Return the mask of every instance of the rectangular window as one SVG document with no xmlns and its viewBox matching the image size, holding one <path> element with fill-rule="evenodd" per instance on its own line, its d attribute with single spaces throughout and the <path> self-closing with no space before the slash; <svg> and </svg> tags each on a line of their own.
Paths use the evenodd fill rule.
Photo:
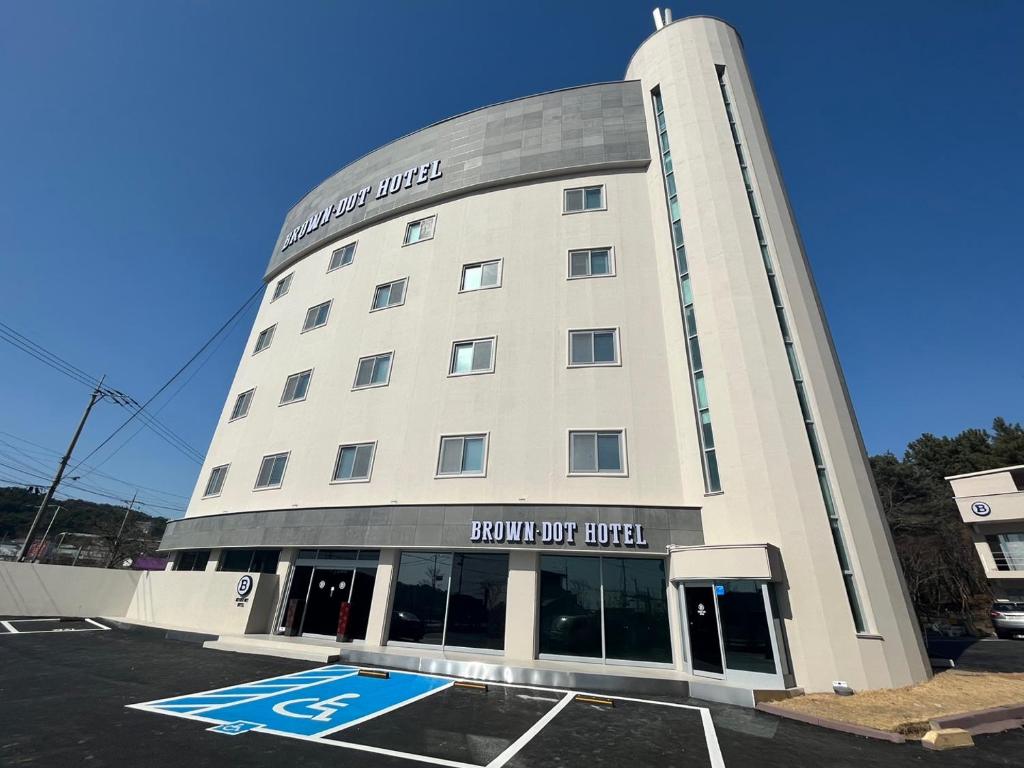
<svg viewBox="0 0 1024 768">
<path fill-rule="evenodd" d="M 352 389 L 358 389 L 388 385 L 392 366 L 393 352 L 362 358 L 358 362 L 356 378 Z"/>
<path fill-rule="evenodd" d="M 251 389 L 237 395 L 229 420 L 230 421 L 243 418 L 248 414 L 255 390 Z"/>
<path fill-rule="evenodd" d="M 432 216 L 411 222 L 407 226 L 405 234 L 404 245 L 415 243 L 433 238 L 435 226 L 435 216 Z"/>
<path fill-rule="evenodd" d="M 211 497 L 220 495 L 230 465 L 223 465 L 212 468 L 204 491 L 203 498 Z"/>
<path fill-rule="evenodd" d="M 437 476 L 485 475 L 487 439 L 487 434 L 470 434 L 472 435 L 442 436 L 440 448 L 437 472 Z"/>
<path fill-rule="evenodd" d="M 280 550 L 245 549 L 239 550 L 232 549 L 223 551 L 218 570 L 228 572 L 272 573 L 276 572 L 279 558 Z"/>
<path fill-rule="evenodd" d="M 455 342 L 452 351 L 449 375 L 464 375 L 494 372 L 494 350 L 496 339 L 493 337 L 480 339 Z"/>
<path fill-rule="evenodd" d="M 374 311 L 404 304 L 406 293 L 407 277 L 399 280 L 377 286 L 375 290 L 372 305 L 370 311 Z"/>
<path fill-rule="evenodd" d="M 328 301 L 321 304 L 308 308 L 302 328 L 302 332 L 304 332 L 324 326 L 327 322 L 332 302 Z"/>
<path fill-rule="evenodd" d="M 210 553 L 209 550 L 187 550 L 179 553 L 174 571 L 205 571 L 208 562 Z"/>
<path fill-rule="evenodd" d="M 264 489 L 277 488 L 281 487 L 289 455 L 290 454 L 286 452 L 277 454 L 269 455 L 263 457 L 255 485 L 255 489 Z"/>
<path fill-rule="evenodd" d="M 620 431 L 570 431 L 570 474 L 577 475 L 605 474 L 614 475 L 625 475 L 625 467 L 624 432 Z"/>
<path fill-rule="evenodd" d="M 329 264 L 328 271 L 329 272 L 352 263 L 354 259 L 357 243 L 353 242 L 346 245 L 333 251 Z"/>
<path fill-rule="evenodd" d="M 275 287 L 271 301 L 274 301 L 282 297 L 288 293 L 292 279 L 294 273 L 290 273 L 278 281 Z"/>
<path fill-rule="evenodd" d="M 500 287 L 501 283 L 501 269 L 502 263 L 500 259 L 491 261 L 469 264 L 463 266 L 460 291 L 465 292 Z"/>
<path fill-rule="evenodd" d="M 670 664 L 672 660 L 666 590 L 665 563 L 663 559 L 548 555 L 541 555 L 538 635 L 538 651 L 543 655 Z"/>
<path fill-rule="evenodd" d="M 563 213 L 572 213 L 605 209 L 604 188 L 601 184 L 588 187 L 574 188 L 564 190 Z"/>
<path fill-rule="evenodd" d="M 344 445 L 339 446 L 333 476 L 333 482 L 365 481 L 370 479 L 376 443 L 367 443 Z"/>
<path fill-rule="evenodd" d="M 312 372 L 312 369 L 292 375 L 286 379 L 286 383 L 281 398 L 280 404 L 285 404 L 304 400 L 307 394 Z"/>
<path fill-rule="evenodd" d="M 276 324 L 261 331 L 254 346 L 252 355 L 260 352 L 269 347 L 273 339 L 274 333 L 276 328 Z"/>
<path fill-rule="evenodd" d="M 594 329 L 582 331 L 570 331 L 570 354 L 569 363 L 570 367 L 585 366 L 615 365 L 619 364 L 617 329 Z"/>
<path fill-rule="evenodd" d="M 612 248 L 599 248 L 595 249 L 575 250 L 569 252 L 569 279 L 605 276 L 615 276 Z"/>
<path fill-rule="evenodd" d="M 508 573 L 508 553 L 467 553 L 406 551 L 401 553 L 389 630 L 389 640 L 393 642 L 413 642 L 427 645 L 498 650 L 504 650 Z"/>
</svg>

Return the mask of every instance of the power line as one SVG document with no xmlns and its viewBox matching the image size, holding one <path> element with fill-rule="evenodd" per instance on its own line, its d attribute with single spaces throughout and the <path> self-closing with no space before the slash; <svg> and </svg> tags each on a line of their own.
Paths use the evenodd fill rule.
<svg viewBox="0 0 1024 768">
<path fill-rule="evenodd" d="M 96 387 L 98 380 L 86 372 L 4 323 L 0 322 L 0 338 L 75 381 L 91 388 Z M 151 414 L 139 414 L 143 423 L 165 441 L 191 461 L 201 465 L 205 456 Z M 104 395 L 123 407 L 139 407 L 136 401 L 122 392 L 106 386 L 102 390 Z"/>
<path fill-rule="evenodd" d="M 18 456 L 26 458 L 26 454 L 35 453 L 45 453 L 58 457 L 62 456 L 60 452 L 9 432 L 0 430 L 0 435 L 4 435 L 20 442 L 33 446 L 38 450 L 32 451 L 0 438 L 0 443 L 16 451 Z M 166 491 L 158 488 L 151 487 L 128 481 L 98 470 L 91 466 L 85 465 L 90 472 L 87 474 L 95 474 L 126 486 L 145 490 L 165 496 L 188 500 L 191 496 Z M 40 461 L 32 459 L 37 465 L 41 465 Z"/>
<path fill-rule="evenodd" d="M 264 287 L 262 283 L 253 293 L 209 339 L 197 350 L 181 368 L 176 372 L 143 404 L 83 459 L 76 464 L 71 471 L 73 471 L 90 458 L 106 445 L 125 427 L 177 379 L 228 326 L 239 315 L 245 310 L 252 301 L 264 291 Z"/>
</svg>

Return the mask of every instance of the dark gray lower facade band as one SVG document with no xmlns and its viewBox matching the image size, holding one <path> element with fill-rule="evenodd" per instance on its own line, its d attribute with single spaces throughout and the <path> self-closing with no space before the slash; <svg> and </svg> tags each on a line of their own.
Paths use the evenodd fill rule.
<svg viewBox="0 0 1024 768">
<path fill-rule="evenodd" d="M 568 551 L 664 553 L 668 545 L 699 545 L 704 543 L 701 512 L 698 508 L 567 505 L 495 505 L 424 505 L 304 509 L 230 513 L 189 518 L 169 522 L 161 543 L 160 551 L 241 547 L 452 547 L 508 550 L 517 548 Z M 472 521 L 536 522 L 538 530 L 543 522 L 577 522 L 574 543 L 542 544 L 539 534 L 535 543 L 472 543 Z M 585 544 L 585 523 L 641 525 L 647 546 Z"/>
</svg>

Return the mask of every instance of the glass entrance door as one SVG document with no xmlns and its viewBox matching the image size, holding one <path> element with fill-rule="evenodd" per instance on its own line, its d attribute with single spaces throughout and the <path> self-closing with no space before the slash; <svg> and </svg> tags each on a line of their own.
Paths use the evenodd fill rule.
<svg viewBox="0 0 1024 768">
<path fill-rule="evenodd" d="M 711 585 L 694 585 L 686 584 L 683 588 L 691 659 L 693 672 L 715 675 L 724 675 L 718 618 L 714 590 Z"/>
<path fill-rule="evenodd" d="M 339 617 L 342 603 L 348 599 L 351 590 L 353 570 L 339 570 L 315 568 L 312 576 L 302 630 L 302 634 L 313 634 L 333 637 L 337 635 Z"/>
</svg>

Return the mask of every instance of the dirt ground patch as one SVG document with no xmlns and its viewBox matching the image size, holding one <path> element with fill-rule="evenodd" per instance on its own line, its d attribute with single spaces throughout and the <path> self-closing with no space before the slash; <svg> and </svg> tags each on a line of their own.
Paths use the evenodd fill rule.
<svg viewBox="0 0 1024 768">
<path fill-rule="evenodd" d="M 951 670 L 937 674 L 926 683 L 897 689 L 866 691 L 850 696 L 839 696 L 832 693 L 811 694 L 773 703 L 777 706 L 797 712 L 902 734 L 919 739 L 929 728 L 927 723 L 932 718 L 984 709 L 992 707 L 1024 704 L 1024 673 L 979 673 Z"/>
</svg>

